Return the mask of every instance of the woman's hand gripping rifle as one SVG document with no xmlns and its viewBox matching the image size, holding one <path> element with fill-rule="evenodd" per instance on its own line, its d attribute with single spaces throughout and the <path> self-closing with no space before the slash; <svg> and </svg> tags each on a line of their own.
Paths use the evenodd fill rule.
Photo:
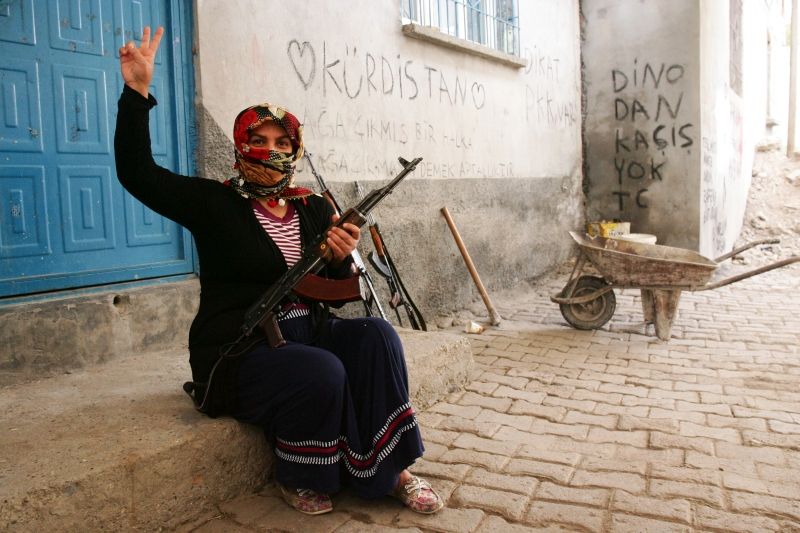
<svg viewBox="0 0 800 533">
<path fill-rule="evenodd" d="M 277 321 L 280 316 L 280 306 L 288 300 L 292 299 L 295 290 L 307 275 L 317 273 L 333 257 L 326 241 L 327 230 L 317 237 L 311 245 L 306 248 L 301 258 L 246 311 L 239 338 L 234 342 L 224 347 L 222 355 L 233 357 L 243 352 L 240 345 L 251 337 L 257 327 L 264 333 L 270 346 L 279 347 L 286 343 L 282 336 Z M 385 186 L 370 191 L 357 205 L 346 210 L 331 227 L 349 223 L 360 228 L 364 225 L 370 212 L 409 174 L 414 170 L 422 158 L 416 158 L 410 162 L 399 157 L 403 170 Z"/>
<path fill-rule="evenodd" d="M 386 319 L 386 315 L 375 290 L 374 283 L 359 252 L 356 248 L 351 254 L 353 262 L 358 272 L 357 281 L 359 294 L 364 306 L 365 312 L 367 316 L 375 316 L 373 306 L 381 318 Z M 312 160 L 312 154 L 306 149 L 303 154 L 308 163 L 310 171 L 315 178 L 319 186 L 321 193 L 329 202 L 337 215 L 341 215 L 342 211 L 338 203 L 322 177 L 317 171 Z M 364 196 L 359 195 L 359 200 Z"/>
</svg>

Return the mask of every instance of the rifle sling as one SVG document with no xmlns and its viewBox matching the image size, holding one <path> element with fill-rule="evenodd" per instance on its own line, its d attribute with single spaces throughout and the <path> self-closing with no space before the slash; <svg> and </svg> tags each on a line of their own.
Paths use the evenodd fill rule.
<svg viewBox="0 0 800 533">
<path fill-rule="evenodd" d="M 328 303 L 345 303 L 360 300 L 362 297 L 358 275 L 349 278 L 338 280 L 328 279 L 309 273 L 302 278 L 301 281 L 291 290 L 297 295 L 310 300 Z"/>
</svg>

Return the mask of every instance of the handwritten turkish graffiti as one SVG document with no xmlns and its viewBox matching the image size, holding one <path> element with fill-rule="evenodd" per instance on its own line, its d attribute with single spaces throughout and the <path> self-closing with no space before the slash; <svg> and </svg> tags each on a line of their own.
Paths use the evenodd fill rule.
<svg viewBox="0 0 800 533">
<path fill-rule="evenodd" d="M 560 78 L 560 59 L 549 54 L 534 44 L 533 48 L 524 47 L 523 56 L 526 62 L 524 73 L 529 80 L 525 85 L 524 99 L 525 117 L 526 123 L 534 122 L 553 127 L 568 127 L 576 124 L 579 118 L 579 110 L 576 102 L 569 94 L 565 95 Z"/>
<path fill-rule="evenodd" d="M 537 86 L 525 85 L 525 117 L 527 122 L 534 121 L 556 127 L 565 127 L 574 125 L 577 121 L 579 112 L 575 101 L 566 101 L 559 98 L 557 91 Z"/>
<path fill-rule="evenodd" d="M 343 153 L 334 149 L 330 149 L 321 153 L 313 153 L 316 167 L 325 174 L 332 175 L 338 174 L 357 179 L 361 176 L 367 179 L 377 178 L 382 179 L 394 176 L 398 169 L 397 160 L 388 160 L 370 152 L 360 152 L 354 156 L 350 153 Z M 417 166 L 412 175 L 416 178 L 428 178 L 459 179 L 476 177 L 483 178 L 499 178 L 512 177 L 514 172 L 513 162 L 498 162 L 491 164 L 483 164 L 469 161 L 451 162 L 425 160 Z M 301 175 L 307 172 L 304 162 L 298 166 L 298 171 Z"/>
<path fill-rule="evenodd" d="M 706 224 L 711 221 L 717 208 L 714 187 L 716 144 L 710 137 L 702 136 L 701 141 L 703 150 L 702 151 L 701 182 L 703 191 L 701 200 L 703 215 L 703 223 Z"/>
<path fill-rule="evenodd" d="M 559 77 L 559 73 L 560 59 L 549 54 L 534 45 L 533 48 L 525 47 L 523 51 L 523 57 L 526 62 L 524 73 L 536 77 L 558 81 Z"/>
<path fill-rule="evenodd" d="M 611 70 L 611 83 L 614 96 L 613 105 L 616 124 L 614 131 L 614 165 L 618 189 L 611 192 L 617 201 L 619 212 L 632 208 L 647 209 L 649 205 L 646 196 L 650 183 L 664 180 L 669 151 L 688 150 L 695 144 L 693 135 L 694 123 L 683 121 L 681 111 L 684 100 L 683 81 L 685 74 L 684 65 L 662 63 L 653 65 L 647 62 L 640 66 L 635 58 L 630 69 L 619 68 Z"/>
<path fill-rule="evenodd" d="M 425 160 L 412 175 L 423 178 L 508 177 L 513 176 L 513 164 L 509 162 L 499 162 L 493 165 L 470 162 L 474 139 L 462 129 L 448 122 L 437 124 L 424 120 L 397 120 L 369 114 L 348 115 L 333 108 L 325 107 L 320 109 L 306 108 L 301 116 L 307 135 L 315 139 L 335 139 L 342 142 L 389 143 L 401 148 L 410 142 L 424 143 L 438 152 L 438 148 L 457 149 L 461 155 L 455 162 Z M 394 176 L 397 165 L 393 158 L 386 159 L 370 150 L 360 150 L 354 159 L 352 153 L 345 154 L 335 149 L 330 149 L 318 156 L 321 169 L 330 173 L 363 174 L 371 178 Z"/>
<path fill-rule="evenodd" d="M 399 54 L 391 56 L 363 50 L 351 45 L 336 46 L 324 41 L 315 47 L 311 42 L 292 39 L 287 44 L 286 52 L 294 72 L 305 91 L 321 86 L 323 96 L 337 94 L 353 99 L 375 95 L 382 97 L 393 97 L 406 100 L 426 99 L 446 105 L 472 107 L 478 110 L 484 108 L 487 98 L 485 85 L 456 73 L 411 59 L 405 59 Z"/>
<path fill-rule="evenodd" d="M 473 138 L 461 129 L 449 123 L 436 125 L 425 120 L 408 121 L 391 119 L 367 114 L 348 116 L 338 111 L 324 107 L 318 110 L 305 110 L 302 119 L 307 132 L 314 138 L 335 138 L 344 140 L 392 142 L 403 146 L 411 140 L 435 146 L 468 150 L 473 147 Z"/>
</svg>

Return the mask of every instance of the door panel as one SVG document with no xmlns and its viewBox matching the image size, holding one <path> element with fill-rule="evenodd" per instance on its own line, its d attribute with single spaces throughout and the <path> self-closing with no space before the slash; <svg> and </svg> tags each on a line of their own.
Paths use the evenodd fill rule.
<svg viewBox="0 0 800 533">
<path fill-rule="evenodd" d="M 45 198 L 45 172 L 43 166 L 23 166 L 0 165 L 0 196 L 3 200 L 2 205 L 2 224 L 0 224 L 0 260 L 23 258 L 33 256 L 44 256 L 52 253 L 47 228 L 47 214 Z"/>
<path fill-rule="evenodd" d="M 100 69 L 62 65 L 53 65 L 53 96 L 56 107 L 56 128 L 55 132 L 57 149 L 59 153 L 110 154 L 111 149 L 108 120 L 108 95 L 106 91 L 106 72 Z"/>
<path fill-rule="evenodd" d="M 112 249 L 116 247 L 112 207 L 112 178 L 108 166 L 72 166 L 66 165 L 59 168 L 59 186 L 62 217 L 62 236 L 65 253 Z"/>
<path fill-rule="evenodd" d="M 116 118 L 116 102 L 123 87 L 118 65 L 118 49 L 126 41 L 140 37 L 143 26 L 165 26 L 167 32 L 157 55 L 156 75 L 150 90 L 160 104 L 151 111 L 151 133 L 154 156 L 160 165 L 187 174 L 189 146 L 184 132 L 191 121 L 191 95 L 184 82 L 191 79 L 190 60 L 185 48 L 172 43 L 191 42 L 184 5 L 158 0 L 4 0 L 0 5 L 0 238 L 0 297 L 188 273 L 194 270 L 191 238 L 186 230 L 146 208 L 122 189 L 116 177 L 113 153 L 113 130 Z"/>
<path fill-rule="evenodd" d="M 21 60 L 4 57 L 0 59 L 0 91 L 2 91 L 2 102 L 0 102 L 0 111 L 3 119 L 0 123 L 0 150 L 4 151 L 25 152 L 42 152 L 43 148 L 39 88 L 38 66 L 34 60 Z"/>
<path fill-rule="evenodd" d="M 36 40 L 33 13 L 33 0 L 18 0 L 20 1 L 0 4 L 0 41 L 4 41 L 19 44 L 32 46 L 36 44 Z"/>
<path fill-rule="evenodd" d="M 51 48 L 100 56 L 104 55 L 103 38 L 101 29 L 102 23 L 100 0 L 51 0 L 48 4 L 48 12 L 50 35 L 50 44 Z"/>
</svg>

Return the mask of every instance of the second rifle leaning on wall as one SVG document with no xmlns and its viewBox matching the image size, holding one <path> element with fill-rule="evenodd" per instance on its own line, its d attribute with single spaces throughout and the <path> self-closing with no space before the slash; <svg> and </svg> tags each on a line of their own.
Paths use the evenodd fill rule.
<svg viewBox="0 0 800 533">
<path fill-rule="evenodd" d="M 426 324 L 419 310 L 408 293 L 401 279 L 389 252 L 378 225 L 371 212 L 367 216 L 367 224 L 369 228 L 375 251 L 369 253 L 369 260 L 375 269 L 387 282 L 390 294 L 390 307 L 395 311 L 399 325 L 403 327 L 403 321 L 400 312 L 400 307 L 405 310 L 410 325 L 413 329 L 427 331 Z M 364 192 L 357 180 L 355 184 L 358 199 L 364 199 Z"/>
<path fill-rule="evenodd" d="M 361 287 L 362 300 L 365 310 L 366 316 L 375 316 L 375 309 L 381 318 L 386 319 L 386 316 L 375 291 L 373 282 L 371 277 L 366 269 L 366 266 L 357 249 L 353 250 L 352 254 L 353 261 L 360 274 L 359 279 L 359 283 Z M 333 207 L 337 215 L 341 216 L 342 210 L 330 191 L 321 175 L 316 171 L 310 154 L 306 149 L 304 156 L 309 164 L 309 168 L 316 180 L 320 188 L 320 192 Z"/>
</svg>

